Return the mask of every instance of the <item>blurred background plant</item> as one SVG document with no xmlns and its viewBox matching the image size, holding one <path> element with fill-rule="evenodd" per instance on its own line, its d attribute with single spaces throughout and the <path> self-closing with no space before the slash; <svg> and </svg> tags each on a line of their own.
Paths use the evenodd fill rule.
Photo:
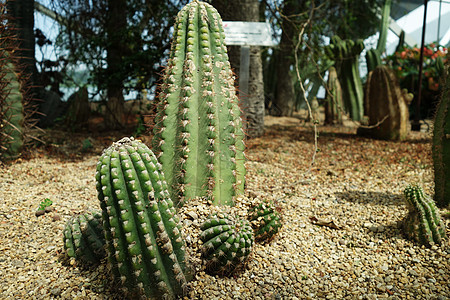
<svg viewBox="0 0 450 300">
<path fill-rule="evenodd" d="M 423 71 L 421 111 L 421 116 L 428 118 L 432 118 L 434 114 L 435 109 L 441 90 L 441 84 L 440 80 L 443 74 L 445 64 L 448 58 L 446 56 L 448 52 L 448 48 L 433 43 L 424 46 L 424 60 Z M 414 94 L 414 100 L 418 97 L 419 62 L 420 56 L 420 48 L 416 47 L 411 47 L 404 45 L 391 55 L 386 57 L 385 62 L 394 70 L 402 88 L 406 89 L 410 92 Z M 416 108 L 413 104 L 410 108 L 411 117 L 414 117 Z"/>
</svg>

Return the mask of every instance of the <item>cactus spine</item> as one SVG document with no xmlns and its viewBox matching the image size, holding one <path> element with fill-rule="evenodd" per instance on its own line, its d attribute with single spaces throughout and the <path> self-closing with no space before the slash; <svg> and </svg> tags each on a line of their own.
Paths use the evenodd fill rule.
<svg viewBox="0 0 450 300">
<path fill-rule="evenodd" d="M 64 240 L 64 248 L 68 257 L 73 258 L 87 264 L 95 264 L 100 262 L 106 255 L 104 247 L 106 242 L 105 241 L 101 214 L 95 212 L 93 213 L 87 213 L 78 215 L 71 218 L 67 223 L 63 232 Z"/>
<path fill-rule="evenodd" d="M 161 88 L 154 130 L 153 148 L 161 163 L 173 198 L 177 205 L 196 197 L 210 196 L 215 205 L 233 205 L 235 195 L 243 193 L 245 176 L 244 157 L 244 136 L 234 84 L 234 80 L 224 42 L 224 33 L 220 16 L 211 5 L 198 1 L 193 1 L 182 9 L 177 16 L 169 60 Z"/>
<path fill-rule="evenodd" d="M 439 103 L 437 107 L 434 124 L 432 147 L 432 151 L 434 167 L 435 183 L 435 198 L 436 204 L 440 207 L 446 207 L 450 206 L 450 127 L 450 84 L 449 69 L 448 66 L 444 71 L 445 82 Z"/>
<path fill-rule="evenodd" d="M 379 123 L 379 125 L 373 128 L 360 128 L 359 131 L 362 134 L 366 134 L 376 138 L 388 140 L 402 140 L 406 139 L 409 129 L 409 116 L 408 105 L 411 99 L 401 90 L 394 72 L 387 66 L 381 65 L 377 67 L 369 75 L 366 86 L 365 105 L 367 109 L 367 114 L 369 118 L 369 125 L 374 125 Z"/>
<path fill-rule="evenodd" d="M 228 275 L 232 273 L 241 265 L 246 261 L 253 247 L 254 239 L 252 229 L 250 224 L 247 220 L 241 219 L 235 219 L 229 215 L 222 213 L 211 215 L 201 226 L 202 233 L 200 237 L 203 243 L 202 250 L 202 254 L 207 262 L 207 269 L 214 274 Z"/>
<path fill-rule="evenodd" d="M 24 90 L 24 83 L 19 70 L 17 62 L 18 58 L 14 56 L 18 47 L 17 37 L 14 34 L 14 30 L 11 26 L 6 13 L 6 3 L 0 3 L 0 159 L 5 160 L 18 158 L 23 145 L 24 110 L 23 103 L 25 102 L 23 94 Z"/>
<path fill-rule="evenodd" d="M 250 221 L 255 231 L 255 239 L 258 241 L 269 240 L 278 232 L 282 225 L 279 215 L 274 208 L 274 206 L 270 201 L 265 201 L 253 207 L 249 211 L 249 215 Z"/>
<path fill-rule="evenodd" d="M 186 282 L 184 245 L 180 232 L 180 224 L 175 212 L 160 165 L 151 150 L 141 142 L 131 138 L 123 138 L 104 151 L 97 166 L 96 176 L 98 195 L 102 208 L 103 224 L 107 245 L 108 258 L 114 278 L 120 279 L 126 293 L 131 297 L 141 296 L 159 298 L 174 298 L 182 293 Z"/>
<path fill-rule="evenodd" d="M 405 199 L 409 210 L 409 213 L 405 219 L 404 224 L 405 233 L 411 238 L 423 245 L 429 246 L 433 244 L 441 244 L 446 237 L 445 226 L 444 222 L 441 219 L 438 211 L 432 198 L 427 195 L 423 192 L 422 188 L 416 185 L 411 185 L 406 188 L 404 192 Z"/>
</svg>

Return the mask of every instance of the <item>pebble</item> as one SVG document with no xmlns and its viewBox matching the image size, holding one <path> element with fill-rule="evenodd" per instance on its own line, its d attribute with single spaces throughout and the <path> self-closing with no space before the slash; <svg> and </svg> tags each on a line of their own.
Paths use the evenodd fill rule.
<svg viewBox="0 0 450 300">
<path fill-rule="evenodd" d="M 275 137 L 272 142 L 277 146 L 270 146 L 266 140 L 251 139 L 248 153 L 246 195 L 237 198 L 235 207 L 214 207 L 205 199 L 195 199 L 179 211 L 190 266 L 195 271 L 193 279 L 187 285 L 185 299 L 401 299 L 448 299 L 450 288 L 448 281 L 450 274 L 450 246 L 448 240 L 443 246 L 426 249 L 404 238 L 401 227 L 396 225 L 408 213 L 400 195 L 407 183 L 423 181 L 426 192 L 433 189 L 433 173 L 431 167 L 421 169 L 421 173 L 407 164 L 419 156 L 424 165 L 432 166 L 429 142 L 411 140 L 401 143 L 326 136 L 318 139 L 322 149 L 309 176 L 304 173 L 308 168 L 311 145 L 307 139 L 296 139 L 306 131 L 296 127 L 293 136 L 286 140 Z M 76 161 L 66 161 L 50 158 L 24 160 L 0 169 L 0 210 L 6 213 L 0 224 L 0 299 L 123 299 L 110 280 L 105 260 L 96 269 L 83 269 L 70 260 L 66 264 L 57 256 L 63 251 L 62 231 L 67 220 L 76 213 L 89 209 L 99 209 L 94 177 L 98 157 L 92 156 Z M 200 254 L 199 226 L 211 212 L 225 210 L 236 216 L 246 217 L 248 208 L 262 198 L 277 202 L 284 225 L 274 239 L 267 243 L 256 243 L 251 257 L 245 266 L 230 278 L 209 275 Z M 46 198 L 52 199 L 54 211 L 47 216 L 32 218 L 36 204 Z M 343 229 L 337 229 L 314 225 L 309 220 L 310 215 L 325 220 L 335 220 Z M 326 147 L 329 139 L 335 146 Z M 358 172 L 354 171 L 354 164 L 358 164 Z M 61 218 L 51 218 L 57 213 Z M 326 175 L 331 168 L 333 175 Z M 269 147 L 272 153 L 267 157 Z"/>
</svg>

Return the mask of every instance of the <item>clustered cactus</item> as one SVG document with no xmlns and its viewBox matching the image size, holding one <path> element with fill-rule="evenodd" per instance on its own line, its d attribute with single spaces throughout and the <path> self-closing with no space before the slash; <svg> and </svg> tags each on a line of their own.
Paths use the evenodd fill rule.
<svg viewBox="0 0 450 300">
<path fill-rule="evenodd" d="M 154 130 L 153 148 L 162 165 L 173 198 L 178 206 L 191 198 L 209 196 L 215 205 L 233 205 L 235 196 L 243 193 L 245 177 L 244 136 L 238 103 L 234 85 L 234 77 L 231 70 L 224 39 L 224 34 L 221 19 L 215 8 L 205 2 L 193 1 L 184 7 L 179 13 L 176 19 L 175 30 L 169 59 L 160 91 Z"/>
<path fill-rule="evenodd" d="M 359 131 L 362 134 L 366 134 L 376 138 L 388 140 L 402 140 L 406 139 L 409 129 L 409 113 L 408 106 L 411 100 L 407 93 L 403 92 L 400 87 L 397 79 L 393 71 L 388 66 L 380 65 L 369 74 L 366 85 L 365 104 L 369 121 L 369 125 L 374 128 L 360 128 Z"/>
<path fill-rule="evenodd" d="M 81 263 L 86 265 L 99 263 L 101 259 L 106 258 L 105 245 L 105 241 L 102 223 L 101 214 L 96 212 L 86 213 L 77 215 L 71 218 L 67 223 L 63 231 L 64 247 L 67 256 L 81 262 Z"/>
<path fill-rule="evenodd" d="M 202 248 L 202 255 L 207 263 L 207 269 L 214 274 L 228 275 L 234 272 L 238 267 L 243 265 L 251 252 L 254 242 L 254 238 L 252 228 L 250 224 L 247 220 L 239 218 L 235 218 L 228 214 L 224 213 L 218 213 L 212 215 L 202 224 L 201 228 L 202 232 L 200 238 L 203 243 Z"/>
<path fill-rule="evenodd" d="M 441 219 L 438 211 L 432 198 L 425 194 L 421 187 L 417 185 L 409 185 L 404 191 L 405 198 L 409 211 L 409 213 L 404 221 L 404 229 L 407 236 L 423 245 L 429 246 L 435 244 L 440 245 L 446 237 L 446 231 L 444 222 Z"/>
<path fill-rule="evenodd" d="M 279 230 L 282 226 L 281 220 L 279 215 L 274 206 L 270 201 L 264 201 L 259 204 L 253 207 L 249 211 L 249 218 L 252 225 L 255 231 L 255 238 L 257 241 L 270 240 Z"/>
<path fill-rule="evenodd" d="M 168 191 L 168 187 L 162 172 L 162 168 L 151 150 L 141 142 L 130 138 L 123 138 L 104 151 L 98 163 L 96 175 L 98 195 L 101 204 L 109 264 L 112 268 L 112 274 L 122 285 L 126 294 L 132 297 L 140 296 L 158 298 L 174 298 L 178 295 L 182 294 L 187 281 L 185 275 L 186 270 L 184 242 L 180 232 L 181 227 Z"/>
<path fill-rule="evenodd" d="M 354 40 L 342 40 L 337 36 L 333 36 L 330 45 L 325 48 L 327 54 L 330 59 L 334 60 L 342 90 L 345 110 L 349 113 L 352 120 L 356 121 L 360 121 L 364 114 L 363 102 L 364 94 L 360 75 L 359 74 L 359 56 L 364 48 L 363 40 L 352 41 Z"/>
<path fill-rule="evenodd" d="M 450 82 L 449 69 L 448 65 L 444 72 L 445 82 L 439 103 L 437 107 L 434 123 L 434 127 L 432 145 L 432 151 L 434 167 L 435 189 L 435 198 L 436 204 L 440 207 L 450 207 L 450 112 Z"/>
</svg>

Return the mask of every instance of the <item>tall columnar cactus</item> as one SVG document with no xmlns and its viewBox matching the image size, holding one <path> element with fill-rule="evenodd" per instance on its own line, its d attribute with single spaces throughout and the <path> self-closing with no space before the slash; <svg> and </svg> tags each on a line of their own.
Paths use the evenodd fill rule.
<svg viewBox="0 0 450 300">
<path fill-rule="evenodd" d="M 432 146 L 432 152 L 434 165 L 435 191 L 435 198 L 436 204 L 440 207 L 450 207 L 450 85 L 449 66 L 443 71 L 444 73 L 445 82 L 439 103 L 437 107 L 434 123 L 433 139 Z"/>
<path fill-rule="evenodd" d="M 352 120 L 359 121 L 362 119 L 364 113 L 363 108 L 363 96 L 364 98 L 363 88 L 359 72 L 359 58 L 360 54 L 364 48 L 363 40 L 352 41 L 354 40 L 342 40 L 337 36 L 333 36 L 330 45 L 325 48 L 327 54 L 331 59 L 335 61 L 335 66 L 337 70 L 340 83 L 342 88 L 345 109 L 349 113 Z"/>
<path fill-rule="evenodd" d="M 377 66 L 381 65 L 381 56 L 385 50 L 388 30 L 389 26 L 390 14 L 392 0 L 385 0 L 384 4 L 382 8 L 382 16 L 379 37 L 376 49 L 369 49 L 366 54 L 366 60 L 368 72 L 373 71 Z"/>
<path fill-rule="evenodd" d="M 427 195 L 423 192 L 422 188 L 416 185 L 411 185 L 406 188 L 404 192 L 405 199 L 409 210 L 409 213 L 404 221 L 404 228 L 405 232 L 408 236 L 421 244 L 428 246 L 435 244 L 441 244 L 446 237 L 446 231 L 444 222 L 441 219 L 438 211 L 432 198 Z"/>
<path fill-rule="evenodd" d="M 365 104 L 369 121 L 369 125 L 379 125 L 372 128 L 361 128 L 359 132 L 376 138 L 388 140 L 402 140 L 406 139 L 409 129 L 409 115 L 408 106 L 411 100 L 406 93 L 402 92 L 397 79 L 393 71 L 387 66 L 381 65 L 369 74 L 366 85 Z"/>
<path fill-rule="evenodd" d="M 74 216 L 67 223 L 63 231 L 64 243 L 64 248 L 68 257 L 76 259 L 85 264 L 95 264 L 100 262 L 100 260 L 106 257 L 105 246 L 105 241 L 101 214 L 95 212 L 93 213 L 86 213 Z"/>
<path fill-rule="evenodd" d="M 251 252 L 254 242 L 254 238 L 252 228 L 250 224 L 247 220 L 236 218 L 224 213 L 220 213 L 210 216 L 201 226 L 202 233 L 200 237 L 203 243 L 202 250 L 202 255 L 205 259 L 207 263 L 207 269 L 214 274 L 229 275 L 245 262 Z"/>
<path fill-rule="evenodd" d="M 279 231 L 282 226 L 281 220 L 279 214 L 275 209 L 274 204 L 269 201 L 264 201 L 259 204 L 253 207 L 249 211 L 249 218 L 252 225 L 255 231 L 255 239 L 258 241 L 269 240 Z"/>
<path fill-rule="evenodd" d="M 329 70 L 327 84 L 327 92 L 325 108 L 325 124 L 342 124 L 343 121 L 342 116 L 342 112 L 344 108 L 343 103 L 342 93 L 342 89 L 339 81 L 335 67 L 330 67 Z"/>
<path fill-rule="evenodd" d="M 153 147 L 162 165 L 172 196 L 176 204 L 182 204 L 187 200 L 197 197 L 210 196 L 214 204 L 233 205 L 235 196 L 243 193 L 245 176 L 244 137 L 240 112 L 234 86 L 234 78 L 229 64 L 221 18 L 215 9 L 209 4 L 198 1 L 193 1 L 181 10 L 176 19 L 175 30 L 168 64 L 159 96 L 159 103 L 155 120 Z"/>
<path fill-rule="evenodd" d="M 180 224 L 170 197 L 161 167 L 151 150 L 141 142 L 130 138 L 123 138 L 104 151 L 97 166 L 96 176 L 98 195 L 102 209 L 103 223 L 107 245 L 108 260 L 111 266 L 113 276 L 121 282 L 126 293 L 131 297 L 143 296 L 153 298 L 173 298 L 182 293 L 186 283 L 185 270 L 186 272 L 184 243 L 180 233 Z"/>
</svg>

